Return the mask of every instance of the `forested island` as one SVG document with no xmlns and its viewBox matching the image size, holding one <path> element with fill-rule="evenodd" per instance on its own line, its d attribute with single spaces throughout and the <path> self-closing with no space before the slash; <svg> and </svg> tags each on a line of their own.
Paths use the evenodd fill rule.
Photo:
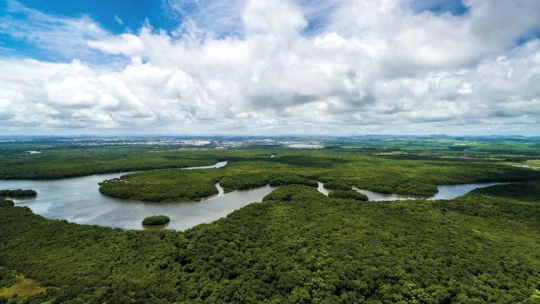
<svg viewBox="0 0 540 304">
<path fill-rule="evenodd" d="M 0 190 L 0 197 L 22 198 L 33 197 L 37 196 L 37 192 L 34 190 L 29 189 L 25 190 L 19 189 L 15 189 L 17 190 Z"/>
<path fill-rule="evenodd" d="M 383 157 L 363 154 L 347 151 L 305 151 L 283 150 L 275 158 L 259 157 L 265 150 L 236 150 L 220 153 L 221 157 L 229 161 L 226 167 L 210 170 L 183 170 L 179 169 L 153 170 L 128 174 L 119 178 L 103 181 L 99 190 L 102 194 L 117 198 L 157 202 L 179 202 L 196 201 L 219 193 L 214 184 L 219 183 L 227 191 L 250 189 L 267 185 L 278 186 L 298 184 L 317 188 L 317 181 L 323 182 L 325 188 L 332 190 L 349 191 L 354 187 L 381 193 L 423 196 L 430 196 L 437 193 L 437 185 L 445 185 L 490 182 L 515 182 L 540 179 L 540 171 L 526 170 L 497 162 L 489 162 L 481 160 L 446 159 L 430 159 L 414 157 Z"/>
<path fill-rule="evenodd" d="M 170 218 L 168 216 L 162 215 L 156 215 L 154 216 L 147 217 L 142 221 L 142 225 L 147 226 L 155 226 L 164 225 L 170 222 Z"/>
<path fill-rule="evenodd" d="M 351 190 L 337 190 L 330 192 L 328 196 L 332 198 L 351 199 L 361 201 L 369 201 L 368 197 L 364 194 Z"/>
<path fill-rule="evenodd" d="M 491 151 L 488 157 L 462 157 L 466 151 L 443 148 L 411 155 L 388 154 L 384 149 L 365 151 L 349 142 L 318 150 L 265 148 L 191 151 L 150 151 L 123 148 L 82 152 L 76 149 L 45 150 L 39 155 L 19 156 L 2 149 L 0 171 L 15 174 L 17 178 L 62 176 L 87 172 L 117 170 L 120 166 L 112 163 L 126 154 L 128 169 L 149 154 L 149 164 L 139 163 L 140 167 L 151 166 L 153 170 L 128 174 L 116 180 L 103 181 L 100 191 L 112 196 L 155 201 L 188 201 L 215 194 L 217 182 L 228 191 L 271 185 L 278 186 L 260 202 L 254 202 L 216 221 L 183 231 L 161 230 L 129 230 L 71 223 L 65 220 L 52 220 L 33 213 L 29 208 L 16 206 L 9 200 L 0 198 L 0 303 L 313 303 L 539 303 L 540 297 L 540 171 L 513 166 L 516 159 L 523 163 L 540 159 L 540 150 Z M 352 186 L 385 193 L 432 194 L 436 185 L 501 181 L 513 183 L 474 190 L 469 194 L 450 200 L 367 201 L 365 196 L 352 190 Z M 228 160 L 227 166 L 217 169 L 183 170 L 177 167 L 184 163 L 211 165 L 219 160 Z M 90 164 L 103 163 L 103 167 L 92 168 L 84 163 L 79 171 L 70 159 L 78 154 Z M 42 158 L 43 162 L 24 161 L 23 157 L 42 157 L 48 154 L 65 155 L 59 158 Z M 331 190 L 328 197 L 316 190 L 318 180 Z M 22 284 L 28 287 L 23 295 L 12 290 Z M 49 167 L 58 166 L 55 174 L 47 173 Z"/>
</svg>

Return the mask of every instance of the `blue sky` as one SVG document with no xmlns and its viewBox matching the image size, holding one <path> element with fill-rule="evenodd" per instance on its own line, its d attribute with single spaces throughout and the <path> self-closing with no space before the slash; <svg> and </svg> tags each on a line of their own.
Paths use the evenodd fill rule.
<svg viewBox="0 0 540 304">
<path fill-rule="evenodd" d="M 326 0 L 123 0 L 113 1 L 93 0 L 0 0 L 0 120 L 0 134 L 172 133 L 282 134 L 295 133 L 326 134 L 537 134 L 540 130 L 540 61 L 540 3 L 536 0 Z"/>
<path fill-rule="evenodd" d="M 114 33 L 122 33 L 126 27 L 135 30 L 141 27 L 146 18 L 161 28 L 169 28 L 176 26 L 176 21 L 172 22 L 164 12 L 163 4 L 161 0 L 116 0 L 112 1 L 98 0 L 93 1 L 83 0 L 54 0 L 50 1 L 36 0 L 20 0 L 19 2 L 28 7 L 37 10 L 46 14 L 76 17 L 83 15 L 87 15 L 99 23 L 105 28 Z M 125 24 L 121 25 L 113 19 L 115 15 L 119 16 Z M 5 13 L 9 2 L 5 1 L 2 6 L 2 12 Z"/>
<path fill-rule="evenodd" d="M 91 1 L 85 0 L 54 0 L 50 1 L 34 0 L 6 1 L 2 0 L 0 3 L 0 16 L 8 16 L 16 20 L 25 20 L 27 16 L 23 13 L 10 11 L 8 8 L 10 1 L 12 6 L 18 3 L 26 7 L 51 16 L 79 18 L 82 16 L 88 16 L 109 32 L 115 34 L 138 31 L 148 19 L 154 26 L 168 30 L 172 30 L 176 28 L 181 20 L 178 16 L 174 16 L 169 13 L 165 3 L 161 0 L 116 0 L 112 1 L 100 0 Z M 0 34 L 0 46 L 13 50 L 16 54 L 10 54 L 51 61 L 71 61 L 70 57 L 56 56 L 48 52 L 44 52 L 37 46 L 28 41 L 8 36 L 10 35 Z M 115 20 L 115 15 L 119 18 Z M 117 20 L 121 20 L 121 25 Z"/>
</svg>

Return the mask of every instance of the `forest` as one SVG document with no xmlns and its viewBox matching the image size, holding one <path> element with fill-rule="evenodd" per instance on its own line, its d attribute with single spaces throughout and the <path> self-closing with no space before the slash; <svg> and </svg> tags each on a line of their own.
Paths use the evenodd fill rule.
<svg viewBox="0 0 540 304">
<path fill-rule="evenodd" d="M 118 229 L 72 224 L 62 220 L 48 220 L 23 207 L 1 207 L 0 219 L 0 264 L 37 280 L 47 288 L 46 292 L 16 299 L 15 303 L 250 303 L 539 303 L 540 273 L 540 182 L 526 182 L 480 189 L 452 201 L 424 201 L 370 202 L 326 197 L 311 187 L 296 185 L 279 187 L 260 203 L 251 204 L 213 223 L 200 225 L 184 232 L 172 231 L 125 231 Z"/>
<path fill-rule="evenodd" d="M 11 207 L 15 206 L 14 202 L 11 200 L 3 198 L 0 198 L 0 207 Z"/>
<path fill-rule="evenodd" d="M 109 196 L 151 201 L 194 201 L 217 193 L 216 182 L 227 191 L 270 185 L 280 186 L 258 202 L 254 202 L 218 220 L 182 231 L 164 230 L 126 230 L 47 219 L 0 197 L 0 303 L 96 303 L 157 303 L 540 303 L 540 171 L 515 167 L 507 159 L 518 159 L 533 163 L 540 158 L 533 145 L 519 142 L 523 149 L 480 152 L 484 157 L 460 157 L 470 149 L 448 149 L 449 141 L 441 140 L 443 148 L 411 154 L 388 149 L 389 142 L 379 140 L 376 148 L 334 140 L 332 148 L 315 150 L 282 149 L 278 147 L 218 150 L 208 149 L 179 151 L 160 147 L 69 147 L 44 149 L 43 154 L 21 155 L 7 151 L 0 152 L 0 178 L 50 179 L 109 172 L 133 172 L 101 183 L 100 191 Z M 377 192 L 422 195 L 433 195 L 438 185 L 492 181 L 513 183 L 478 189 L 452 200 L 416 200 L 385 202 L 368 201 L 364 195 L 351 190 L 352 186 Z M 185 167 L 210 165 L 226 160 L 229 164 L 219 169 L 181 170 Z M 317 180 L 333 191 L 327 196 L 317 191 Z M 411 144 L 430 148 L 434 142 L 418 140 Z M 483 144 L 470 142 L 471 148 Z M 509 147 L 512 142 L 499 145 Z"/>
<path fill-rule="evenodd" d="M 162 215 L 154 215 L 156 216 L 151 216 L 147 217 L 143 220 L 142 225 L 149 226 L 156 226 L 163 225 L 170 222 L 170 218 L 168 216 Z"/>
<path fill-rule="evenodd" d="M 361 201 L 369 201 L 368 197 L 364 194 L 351 190 L 337 190 L 330 192 L 328 196 L 332 198 L 351 199 Z"/>
<path fill-rule="evenodd" d="M 168 149 L 149 149 L 141 147 L 129 149 L 121 148 L 61 149 L 46 151 L 40 154 L 31 155 L 11 154 L 0 153 L 0 179 L 29 179 L 40 180 L 65 178 L 105 173 L 139 171 L 152 169 L 177 168 L 212 165 L 219 161 L 215 153 L 187 152 L 179 156 L 177 152 L 172 152 Z"/>
<path fill-rule="evenodd" d="M 25 190 L 21 189 L 18 189 L 14 190 L 0 190 L 0 197 L 20 198 L 31 197 L 37 196 L 37 192 L 35 190 L 27 189 Z"/>
<path fill-rule="evenodd" d="M 317 181 L 323 182 L 326 189 L 348 191 L 354 186 L 375 192 L 430 196 L 437 193 L 437 185 L 476 183 L 481 182 L 515 182 L 531 180 L 540 180 L 540 171 L 517 168 L 504 164 L 479 160 L 462 160 L 399 158 L 364 155 L 352 152 L 312 151 L 303 152 L 304 156 L 300 157 L 298 151 L 283 151 L 271 159 L 267 151 L 266 157 L 259 156 L 260 151 L 241 151 L 223 153 L 222 157 L 231 156 L 227 166 L 217 169 L 193 170 L 172 169 L 160 170 L 152 170 L 124 175 L 116 179 L 107 180 L 101 183 L 100 192 L 105 195 L 117 198 L 157 202 L 161 201 L 173 202 L 196 201 L 219 193 L 214 184 L 219 182 L 226 192 L 259 187 L 267 185 L 276 186 L 296 184 L 317 187 Z"/>
</svg>

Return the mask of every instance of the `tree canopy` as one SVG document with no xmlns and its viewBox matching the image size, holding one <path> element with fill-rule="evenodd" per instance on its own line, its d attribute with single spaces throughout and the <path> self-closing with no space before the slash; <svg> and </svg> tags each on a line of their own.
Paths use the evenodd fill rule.
<svg viewBox="0 0 540 304">
<path fill-rule="evenodd" d="M 168 216 L 162 215 L 156 215 L 154 216 L 147 217 L 142 221 L 142 225 L 149 226 L 163 225 L 168 223 L 170 222 L 170 218 Z"/>
<path fill-rule="evenodd" d="M 479 189 L 463 197 L 447 201 L 422 201 L 370 202 L 352 205 L 350 200 L 328 198 L 311 187 L 295 185 L 281 187 L 265 198 L 264 202 L 249 205 L 213 223 L 200 225 L 186 231 L 132 231 L 74 224 L 61 220 L 48 220 L 22 207 L 0 208 L 0 264 L 36 279 L 47 287 L 47 293 L 33 296 L 19 302 L 32 303 L 204 303 L 325 303 L 534 303 L 538 300 L 540 275 L 538 232 L 540 228 L 540 182 L 530 182 Z"/>
</svg>

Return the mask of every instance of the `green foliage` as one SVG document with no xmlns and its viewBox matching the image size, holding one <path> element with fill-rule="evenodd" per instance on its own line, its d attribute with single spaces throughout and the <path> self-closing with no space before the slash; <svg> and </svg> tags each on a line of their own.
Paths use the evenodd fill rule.
<svg viewBox="0 0 540 304">
<path fill-rule="evenodd" d="M 379 192 L 421 195 L 435 194 L 437 184 L 459 184 L 476 182 L 540 180 L 540 172 L 512 167 L 492 160 L 445 158 L 480 149 L 476 143 L 467 143 L 468 149 L 450 149 L 450 154 L 422 154 L 423 148 L 449 147 L 452 143 L 442 139 L 436 146 L 431 140 L 411 143 L 415 156 L 400 143 L 379 140 L 374 147 L 349 148 L 309 151 L 281 149 L 273 159 L 267 149 L 245 149 L 222 151 L 164 151 L 154 147 L 150 149 L 94 149 L 48 150 L 39 155 L 19 156 L 0 151 L 0 178 L 53 178 L 122 171 L 209 165 L 219 160 L 230 160 L 225 168 L 194 171 L 170 169 L 135 173 L 102 184 L 101 193 L 117 197 L 156 201 L 175 201 L 194 200 L 217 193 L 214 184 L 219 181 L 227 190 L 249 188 L 271 184 L 281 186 L 258 203 L 249 205 L 213 223 L 200 225 L 186 231 L 132 231 L 74 224 L 59 220 L 48 220 L 33 214 L 29 208 L 3 208 L 0 212 L 0 264 L 38 280 L 48 287 L 46 293 L 10 300 L 16 303 L 368 303 L 533 303 L 539 299 L 540 253 L 540 182 L 531 182 L 479 189 L 455 200 L 433 201 L 367 202 L 359 204 L 333 196 L 352 196 L 351 186 Z M 328 198 L 315 190 L 316 180 L 325 182 L 325 187 L 336 189 Z M 495 149 L 495 143 L 481 149 Z M 385 149 L 391 154 L 378 155 Z"/>
<path fill-rule="evenodd" d="M 37 196 L 37 192 L 34 190 L 26 190 L 19 189 L 15 190 L 0 190 L 0 197 L 7 197 L 18 198 L 33 197 Z"/>
<path fill-rule="evenodd" d="M 534 182 L 522 182 L 524 183 L 511 184 L 494 186 L 494 187 L 481 188 L 474 190 L 473 194 L 483 195 L 487 195 L 502 198 L 515 199 L 519 200 L 523 202 L 536 202 L 540 201 L 540 183 Z"/>
<path fill-rule="evenodd" d="M 18 283 L 20 280 L 18 276 L 16 271 L 10 270 L 4 267 L 0 266 L 0 288 L 6 288 L 14 285 Z"/>
<path fill-rule="evenodd" d="M 272 176 L 269 183 L 273 187 L 285 185 L 293 185 L 291 184 L 303 185 L 316 188 L 318 187 L 318 185 L 317 181 L 308 179 L 294 174 L 281 174 L 277 173 Z"/>
<path fill-rule="evenodd" d="M 335 190 L 342 190 L 344 191 L 351 190 L 351 186 L 341 181 L 333 180 L 334 181 L 329 181 L 324 183 L 324 187 L 328 189 Z"/>
<path fill-rule="evenodd" d="M 429 196 L 436 194 L 438 185 L 496 181 L 519 181 L 540 179 L 540 172 L 508 166 L 486 161 L 478 162 L 448 160 L 400 159 L 359 155 L 347 152 L 323 151 L 302 152 L 309 155 L 302 158 L 298 156 L 296 151 L 284 151 L 274 158 L 269 158 L 267 152 L 262 161 L 258 151 L 244 150 L 228 152 L 233 160 L 225 168 L 204 170 L 204 173 L 181 170 L 162 170 L 137 173 L 125 176 L 114 182 L 105 183 L 99 190 L 104 194 L 114 197 L 153 201 L 191 201 L 218 193 L 213 184 L 218 181 L 228 191 L 239 189 L 249 189 L 267 185 L 276 186 L 298 184 L 316 187 L 316 179 L 325 182 L 324 187 L 333 190 L 351 190 L 351 186 L 382 193 L 390 193 Z M 316 159 L 341 159 L 332 165 L 322 166 L 327 162 Z"/>
<path fill-rule="evenodd" d="M 119 178 L 103 181 L 100 185 L 99 191 L 105 195 L 118 198 L 148 201 L 156 202 L 167 201 L 181 202 L 186 201 L 196 201 L 219 193 L 214 184 L 220 179 L 221 169 L 190 170 L 172 169 L 167 170 L 149 171 L 125 175 Z"/>
<path fill-rule="evenodd" d="M 324 182 L 325 188 L 336 190 L 351 190 L 351 186 L 382 193 L 390 193 L 429 196 L 436 194 L 438 185 L 499 181 L 504 182 L 515 181 L 540 180 L 540 171 L 518 168 L 485 161 L 467 161 L 394 158 L 359 155 L 357 153 L 329 151 L 304 151 L 284 150 L 274 158 L 268 158 L 268 151 L 262 157 L 259 150 L 237 150 L 224 152 L 223 157 L 232 159 L 226 167 L 218 169 L 208 169 L 201 173 L 174 169 L 144 172 L 127 175 L 113 182 L 103 184 L 100 191 L 104 194 L 114 197 L 153 201 L 192 201 L 218 193 L 213 184 L 218 181 L 228 191 L 239 189 L 249 189 L 267 185 L 276 186 L 298 184 L 316 187 L 316 180 Z M 331 165 L 322 160 L 328 158 L 332 160 L 341 159 Z"/>
<path fill-rule="evenodd" d="M 274 187 L 279 186 L 295 184 L 304 185 L 316 188 L 318 186 L 317 182 L 291 173 L 278 173 L 275 169 L 268 173 L 246 173 L 244 174 L 234 173 L 223 178 L 220 183 L 223 187 L 231 189 L 250 189 L 267 185 L 274 186 Z"/>
<path fill-rule="evenodd" d="M 148 147 L 152 149 L 135 147 L 131 149 L 109 147 L 105 148 L 73 149 L 65 150 L 65 149 L 45 151 L 41 154 L 31 155 L 2 155 L 0 148 L 0 179 L 55 179 L 109 173 L 168 168 L 177 168 L 214 165 L 219 159 L 215 152 L 205 151 L 164 151 L 163 148 Z"/>
<path fill-rule="evenodd" d="M 310 187 L 301 185 L 290 185 L 286 186 L 283 186 L 273 191 L 269 194 L 263 198 L 263 201 L 280 201 L 284 202 L 289 201 L 326 201 L 328 200 L 325 195 Z"/>
<path fill-rule="evenodd" d="M 278 173 L 279 169 L 273 168 L 268 170 L 268 173 L 253 170 L 255 164 L 233 165 L 231 169 L 227 167 L 218 169 L 192 170 L 173 169 L 149 171 L 125 175 L 119 178 L 103 181 L 100 185 L 100 193 L 117 198 L 159 202 L 160 201 L 193 201 L 219 193 L 214 184 L 218 182 L 228 191 L 235 190 L 250 189 L 267 185 L 276 186 L 298 184 L 314 187 L 318 186 L 317 182 L 291 173 Z"/>
<path fill-rule="evenodd" d="M 265 185 L 273 182 L 277 185 L 297 183 L 313 186 L 315 181 L 335 183 L 335 189 L 348 190 L 344 187 L 354 186 L 374 192 L 418 195 L 434 195 L 437 191 L 436 185 L 460 184 L 492 181 L 507 182 L 540 180 L 540 171 L 516 168 L 500 162 L 509 159 L 526 161 L 533 156 L 540 158 L 540 150 L 534 146 L 538 142 L 521 140 L 507 140 L 483 138 L 471 140 L 444 138 L 400 138 L 394 139 L 375 138 L 371 139 L 341 139 L 329 140 L 328 145 L 345 147 L 341 149 L 304 150 L 279 148 L 255 149 L 230 149 L 226 151 L 216 151 L 211 149 L 179 150 L 174 146 L 92 147 L 83 148 L 74 146 L 43 145 L 32 149 L 44 150 L 43 154 L 29 155 L 13 154 L 9 144 L 0 144 L 0 179 L 50 179 L 104 173 L 210 165 L 219 160 L 229 160 L 226 173 L 220 176 L 229 187 L 223 186 L 229 191 L 233 189 L 245 189 Z M 164 181 L 154 185 L 146 185 L 145 191 L 120 189 L 107 189 L 111 196 L 123 198 L 135 197 L 152 201 L 175 200 L 196 200 L 216 191 L 206 184 L 198 195 L 196 190 L 188 190 L 185 194 L 173 189 Z M 271 180 L 272 176 L 296 176 L 294 181 Z M 471 151 L 456 151 L 447 147 L 468 146 Z M 159 181 L 159 174 L 147 176 Z M 200 183 L 193 181 L 194 188 Z"/>
<path fill-rule="evenodd" d="M 170 218 L 167 216 L 161 215 L 158 215 L 154 216 L 147 217 L 142 221 L 142 225 L 149 226 L 159 225 L 163 225 L 168 223 L 170 222 Z"/>
<path fill-rule="evenodd" d="M 353 190 L 335 190 L 331 192 L 327 195 L 331 198 L 349 199 L 361 201 L 369 201 L 368 197 L 364 194 L 357 192 Z"/>
<path fill-rule="evenodd" d="M 15 206 L 14 202 L 11 200 L 0 198 L 0 208 L 4 208 L 11 207 Z"/>
<path fill-rule="evenodd" d="M 264 202 L 249 205 L 213 223 L 201 225 L 183 232 L 167 231 L 131 231 L 73 224 L 57 220 L 48 220 L 34 214 L 26 207 L 5 208 L 0 214 L 0 264 L 24 273 L 49 287 L 46 294 L 32 296 L 25 301 L 60 303 L 228 303 L 494 303 L 534 303 L 540 279 L 540 244 L 538 240 L 540 228 L 540 182 L 483 188 L 452 201 L 412 201 L 351 203 L 347 200 L 328 198 L 310 187 L 298 185 L 282 186 L 266 197 Z"/>
<path fill-rule="evenodd" d="M 232 189 L 238 189 L 240 190 L 245 189 L 250 189 L 264 186 L 269 184 L 271 178 L 269 174 L 261 173 L 245 173 L 247 174 L 242 174 L 226 176 L 220 181 L 220 185 L 225 188 Z"/>
</svg>

